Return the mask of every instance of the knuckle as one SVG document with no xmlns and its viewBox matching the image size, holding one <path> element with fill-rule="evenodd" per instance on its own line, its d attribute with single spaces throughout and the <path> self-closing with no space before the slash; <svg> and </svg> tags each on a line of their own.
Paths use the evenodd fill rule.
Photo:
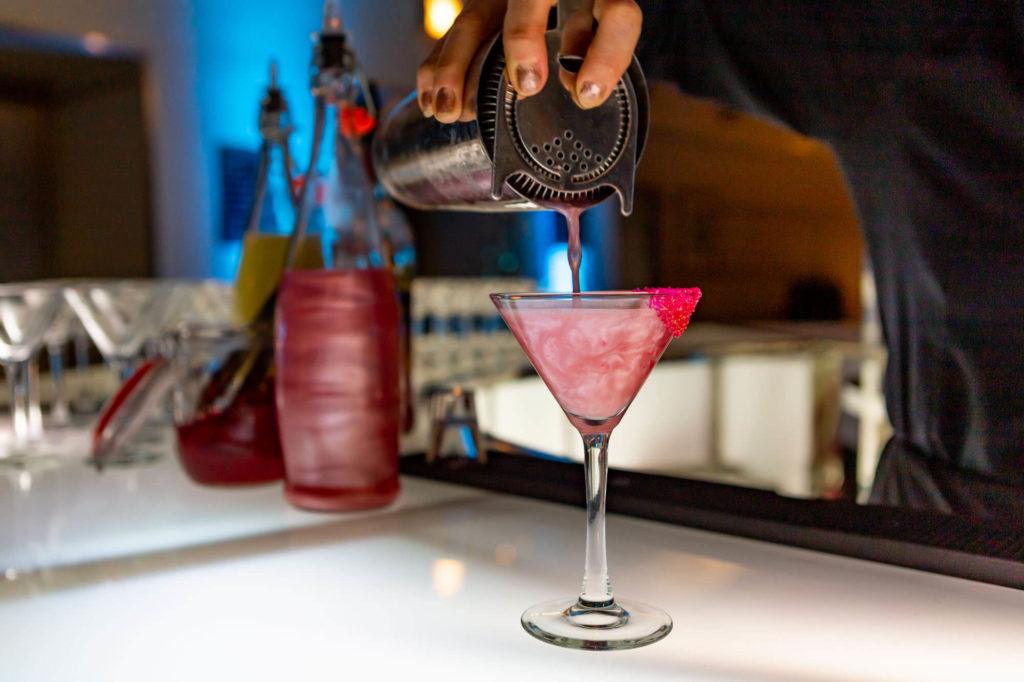
<svg viewBox="0 0 1024 682">
<path fill-rule="evenodd" d="M 534 42 L 538 40 L 538 34 L 535 32 L 527 30 L 516 29 L 516 30 L 504 31 L 503 38 L 505 43 L 513 43 Z"/>
<path fill-rule="evenodd" d="M 641 23 L 643 16 L 642 10 L 634 0 L 605 0 L 604 5 L 604 14 L 606 19 L 613 21 L 632 25 Z"/>
<path fill-rule="evenodd" d="M 456 78 L 461 79 L 468 67 L 469 60 L 466 55 L 451 51 L 446 51 L 441 54 L 436 63 L 433 74 L 435 80 L 450 80 Z"/>
<path fill-rule="evenodd" d="M 603 80 L 614 82 L 621 76 L 621 67 L 612 57 L 601 55 L 593 55 L 587 61 L 587 71 L 591 74 L 598 76 Z"/>
<path fill-rule="evenodd" d="M 428 82 L 433 79 L 435 69 L 435 65 L 433 61 L 428 61 L 423 63 L 417 68 L 416 77 L 417 82 Z"/>
<path fill-rule="evenodd" d="M 461 87 L 463 79 L 461 70 L 452 64 L 446 67 L 440 68 L 434 73 L 434 81 L 435 87 L 442 86 L 447 86 L 452 87 L 456 86 Z"/>
<path fill-rule="evenodd" d="M 503 34 L 505 41 L 532 41 L 539 40 L 543 35 L 547 25 L 539 22 L 512 18 L 510 14 L 510 19 L 504 28 Z"/>
<path fill-rule="evenodd" d="M 471 5 L 464 9 L 456 18 L 451 30 L 455 30 L 475 33 L 482 32 L 485 26 L 486 18 L 478 8 Z"/>
</svg>

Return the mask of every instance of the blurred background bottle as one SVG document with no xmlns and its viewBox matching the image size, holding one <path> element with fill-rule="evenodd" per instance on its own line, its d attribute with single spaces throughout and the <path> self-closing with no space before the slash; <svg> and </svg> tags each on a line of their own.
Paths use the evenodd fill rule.
<svg viewBox="0 0 1024 682">
<path fill-rule="evenodd" d="M 373 127 L 372 101 L 358 97 L 368 97 L 367 84 L 347 43 L 336 4 L 329 3 L 314 52 L 313 87 L 316 109 L 314 143 L 306 178 L 315 177 L 325 161 L 327 168 L 322 207 L 315 212 L 313 188 L 303 192 L 293 240 L 301 240 L 309 227 L 318 233 L 324 267 L 314 270 L 287 269 L 278 295 L 276 325 L 277 403 L 286 474 L 286 497 L 293 505 L 308 509 L 334 511 L 365 509 L 387 505 L 399 493 L 398 448 L 400 400 L 400 320 L 395 275 L 385 263 L 372 185 L 361 153 L 362 139 Z M 299 250 L 292 248 L 293 266 Z"/>
<path fill-rule="evenodd" d="M 181 329 L 171 355 L 179 374 L 175 394 L 175 421 L 180 461 L 193 482 L 208 485 L 241 485 L 280 480 L 284 473 L 277 421 L 271 324 L 272 304 L 283 273 L 301 180 L 297 180 L 289 146 L 292 127 L 285 96 L 277 84 L 276 67 L 271 63 L 270 81 L 259 107 L 260 148 L 258 169 L 235 289 L 234 306 L 237 328 L 188 325 Z M 314 240 L 304 240 L 296 260 L 302 267 L 318 267 L 322 259 Z"/>
<path fill-rule="evenodd" d="M 236 313 L 240 323 L 251 324 L 277 289 L 285 263 L 289 239 L 295 222 L 297 202 L 302 180 L 296 173 L 290 150 L 289 139 L 293 129 L 286 99 L 277 84 L 276 68 L 272 63 L 269 83 L 260 106 L 259 128 L 262 141 L 253 202 L 243 240 L 242 255 L 236 282 Z M 320 267 L 322 261 L 316 239 L 304 239 L 300 246 L 296 261 L 298 267 Z"/>
</svg>

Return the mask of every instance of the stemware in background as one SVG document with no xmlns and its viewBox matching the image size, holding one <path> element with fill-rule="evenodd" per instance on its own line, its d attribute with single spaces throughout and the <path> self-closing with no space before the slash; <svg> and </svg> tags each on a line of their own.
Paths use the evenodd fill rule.
<svg viewBox="0 0 1024 682">
<path fill-rule="evenodd" d="M 178 288 L 174 282 L 158 280 L 108 280 L 76 283 L 65 287 L 64 292 L 67 301 L 76 314 L 106 362 L 124 380 L 129 376 L 140 356 L 146 342 L 159 334 L 175 304 Z"/>
<path fill-rule="evenodd" d="M 203 280 L 197 284 L 194 306 L 197 318 L 196 323 L 211 325 L 228 325 L 236 320 L 235 313 L 236 309 L 235 294 L 235 288 L 233 283 L 216 280 Z"/>
<path fill-rule="evenodd" d="M 175 290 L 174 300 L 164 317 L 158 333 L 151 335 L 144 345 L 144 357 L 151 358 L 159 356 L 168 357 L 175 349 L 169 344 L 175 333 L 187 328 L 199 326 L 210 327 L 234 327 L 235 315 L 235 299 L 233 284 L 216 280 L 196 280 L 182 279 L 167 281 Z"/>
<path fill-rule="evenodd" d="M 122 382 L 127 381 L 141 359 L 146 343 L 160 335 L 177 304 L 180 284 L 166 280 L 133 280 L 129 279 L 79 282 L 64 288 L 65 297 L 83 325 L 109 367 L 117 373 Z M 112 465 L 129 466 L 153 462 L 161 458 L 168 450 L 170 436 L 166 413 L 154 412 L 153 418 L 126 449 L 108 463 Z M 128 387 L 123 382 L 120 391 Z M 112 401 L 119 399 L 116 393 Z"/>
<path fill-rule="evenodd" d="M 231 326 L 235 320 L 235 293 L 233 284 L 216 280 L 173 280 L 177 293 L 174 307 L 165 320 L 165 331 L 174 332 L 189 326 Z"/>
<path fill-rule="evenodd" d="M 81 415 L 95 415 L 102 408 L 104 391 L 95 386 L 91 376 L 90 350 L 92 345 L 87 331 L 77 316 L 73 314 L 69 335 L 74 362 L 74 374 L 68 378 L 73 379 L 70 400 L 70 405 L 73 413 Z"/>
<path fill-rule="evenodd" d="M 278 434 L 273 379 L 266 366 L 272 361 L 272 350 L 246 328 L 221 325 L 184 325 L 166 335 L 165 354 L 142 367 L 109 404 L 96 426 L 92 447 L 92 461 L 98 467 L 123 461 L 134 454 L 149 422 L 165 403 L 168 396 L 173 396 L 173 422 L 176 430 L 179 461 L 189 478 L 200 485 L 223 486 L 251 485 L 280 480 L 283 475 L 283 464 Z M 248 359 L 252 348 L 266 349 L 254 359 L 261 366 L 244 374 L 245 382 L 235 384 L 238 367 Z"/>
<path fill-rule="evenodd" d="M 43 343 L 47 351 L 49 370 L 53 393 L 50 412 L 50 425 L 58 428 L 68 426 L 71 420 L 70 403 L 65 370 L 65 350 L 71 335 L 72 326 L 76 321 L 75 314 L 64 298 L 59 296 L 58 310 L 49 328 L 44 334 Z"/>
<path fill-rule="evenodd" d="M 672 338 L 683 333 L 701 293 L 696 288 L 635 292 L 607 292 L 580 294 L 493 294 L 492 301 L 573 426 L 579 431 L 584 441 L 587 512 L 587 533 L 584 578 L 579 596 L 540 603 L 523 613 L 521 621 L 527 632 L 545 642 L 577 649 L 629 649 L 656 642 L 671 632 L 672 620 L 665 611 L 633 601 L 624 601 L 613 596 L 607 565 L 605 533 L 608 440 Z"/>
<path fill-rule="evenodd" d="M 19 466 L 29 463 L 35 454 L 32 449 L 33 434 L 31 413 L 32 407 L 31 364 L 42 344 L 44 335 L 59 310 L 60 288 L 51 285 L 34 283 L 0 285 L 0 363 L 4 368 L 11 391 L 11 414 L 12 424 L 10 440 L 0 452 L 0 463 Z"/>
<path fill-rule="evenodd" d="M 39 353 L 37 352 L 28 363 L 28 396 L 29 400 L 28 423 L 29 437 L 34 443 L 42 440 L 44 433 L 40 394 L 40 386 Z"/>
</svg>

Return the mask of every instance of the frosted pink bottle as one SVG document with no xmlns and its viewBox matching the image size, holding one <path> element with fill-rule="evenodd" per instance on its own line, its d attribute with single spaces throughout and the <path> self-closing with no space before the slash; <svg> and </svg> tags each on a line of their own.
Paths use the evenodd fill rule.
<svg viewBox="0 0 1024 682">
<path fill-rule="evenodd" d="M 285 273 L 279 293 L 276 326 L 276 395 L 280 435 L 285 464 L 286 498 L 297 507 L 314 510 L 341 511 L 366 509 L 388 505 L 398 493 L 398 444 L 400 397 L 399 368 L 399 313 L 394 280 L 390 270 L 376 269 L 297 271 Z"/>
</svg>

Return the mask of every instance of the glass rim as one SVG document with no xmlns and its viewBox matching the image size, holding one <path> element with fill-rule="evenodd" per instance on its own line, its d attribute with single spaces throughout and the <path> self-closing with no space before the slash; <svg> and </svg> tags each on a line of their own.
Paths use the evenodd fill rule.
<svg viewBox="0 0 1024 682">
<path fill-rule="evenodd" d="M 176 325 L 171 332 L 185 339 L 196 340 L 202 340 L 235 336 L 256 336 L 255 331 L 250 326 L 230 321 L 218 322 L 190 321 Z"/>
<path fill-rule="evenodd" d="M 97 277 L 60 277 L 4 281 L 0 282 L 0 289 L 51 288 L 73 288 L 83 286 L 98 286 L 122 284 L 147 285 L 156 285 L 186 283 L 193 282 L 199 284 L 210 282 L 217 282 L 221 280 L 205 279 L 198 279 L 194 280 L 158 277 L 113 277 L 99 276 Z"/>
<path fill-rule="evenodd" d="M 520 292 L 494 293 L 488 294 L 492 300 L 506 302 L 518 300 L 536 300 L 540 301 L 551 300 L 613 300 L 648 299 L 655 295 L 653 292 L 641 291 L 611 290 L 613 291 L 592 291 L 576 293 L 570 292 Z"/>
<path fill-rule="evenodd" d="M 14 295 L 31 290 L 41 290 L 54 291 L 59 293 L 61 289 L 60 285 L 55 284 L 44 281 L 17 281 L 0 283 L 0 295 Z"/>
<path fill-rule="evenodd" d="M 128 286 L 162 288 L 178 287 L 179 281 L 173 278 L 153 277 L 126 277 L 122 278 L 112 277 L 84 277 L 82 278 L 69 278 L 62 280 L 52 280 L 54 285 L 66 289 L 97 288 L 107 287 Z"/>
</svg>

